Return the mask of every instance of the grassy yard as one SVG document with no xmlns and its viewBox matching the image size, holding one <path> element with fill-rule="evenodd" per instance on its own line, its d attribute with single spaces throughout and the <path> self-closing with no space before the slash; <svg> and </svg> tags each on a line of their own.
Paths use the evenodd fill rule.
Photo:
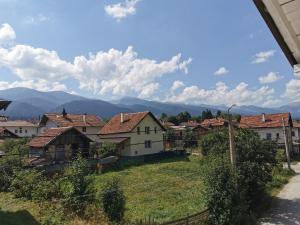
<svg viewBox="0 0 300 225">
<path fill-rule="evenodd" d="M 39 224 L 39 220 L 41 217 L 38 205 L 37 205 L 33 203 L 32 202 L 14 198 L 12 194 L 8 193 L 0 193 L 0 225 L 37 225 Z"/>
<path fill-rule="evenodd" d="M 121 170 L 112 172 L 108 172 L 101 175 L 90 175 L 89 178 L 93 181 L 91 187 L 95 191 L 100 192 L 103 182 L 113 177 L 119 177 L 126 196 L 126 209 L 125 216 L 127 220 L 134 221 L 138 219 L 143 219 L 149 216 L 154 217 L 159 221 L 167 221 L 198 212 L 204 208 L 201 196 L 201 181 L 199 172 L 200 168 L 200 158 L 195 156 L 186 157 L 184 156 L 175 156 L 134 166 L 127 166 Z M 45 212 L 40 212 L 38 204 L 22 199 L 15 199 L 11 193 L 0 193 L 0 225 L 39 225 L 43 217 Z M 72 225 L 92 225 L 99 224 L 102 218 L 93 219 L 90 221 L 84 221 L 74 217 L 70 223 Z"/>
<path fill-rule="evenodd" d="M 202 186 L 199 172 L 200 170 L 200 158 L 195 156 L 186 157 L 178 156 L 146 164 L 129 167 L 119 171 L 109 172 L 102 175 L 92 175 L 93 186 L 99 193 L 105 181 L 114 177 L 119 177 L 126 196 L 126 208 L 125 217 L 127 220 L 134 221 L 138 219 L 143 219 L 149 216 L 154 217 L 158 222 L 172 220 L 194 213 L 198 212 L 204 208 L 201 193 Z"/>
</svg>

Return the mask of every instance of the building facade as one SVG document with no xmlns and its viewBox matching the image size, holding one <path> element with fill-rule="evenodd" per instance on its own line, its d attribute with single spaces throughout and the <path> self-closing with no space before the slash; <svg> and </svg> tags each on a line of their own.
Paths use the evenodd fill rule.
<svg viewBox="0 0 300 225">
<path fill-rule="evenodd" d="M 13 133 L 19 137 L 33 137 L 37 135 L 38 133 L 38 125 L 31 122 L 19 120 L 11 121 L 7 120 L 9 121 L 4 121 L 0 122 L 0 128 L 6 129 Z"/>
<path fill-rule="evenodd" d="M 164 151 L 164 135 L 165 129 L 159 121 L 155 117 L 151 112 L 139 112 L 137 113 L 122 113 L 115 116 L 101 129 L 100 134 L 100 138 L 102 142 L 109 142 L 118 144 L 117 154 L 121 156 L 137 156 L 155 154 Z"/>
</svg>

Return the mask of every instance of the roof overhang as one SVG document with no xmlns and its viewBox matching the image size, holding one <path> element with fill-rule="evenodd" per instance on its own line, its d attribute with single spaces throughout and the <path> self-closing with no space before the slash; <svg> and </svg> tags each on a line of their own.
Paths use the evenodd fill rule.
<svg viewBox="0 0 300 225">
<path fill-rule="evenodd" d="M 284 53 L 290 63 L 294 68 L 294 73 L 300 73 L 299 69 L 300 67 L 300 0 L 253 0 L 259 11 Z"/>
<path fill-rule="evenodd" d="M 0 100 L 0 110 L 4 109 L 5 111 L 9 105 L 11 102 L 11 101 L 4 100 Z"/>
</svg>

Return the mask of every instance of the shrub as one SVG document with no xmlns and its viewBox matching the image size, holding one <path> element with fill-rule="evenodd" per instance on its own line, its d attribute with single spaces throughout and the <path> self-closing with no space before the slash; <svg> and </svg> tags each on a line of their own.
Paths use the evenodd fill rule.
<svg viewBox="0 0 300 225">
<path fill-rule="evenodd" d="M 91 199 L 91 196 L 87 193 L 88 181 L 84 178 L 88 173 L 88 165 L 86 160 L 79 156 L 71 163 L 71 165 L 65 169 L 63 176 L 59 179 L 58 183 L 59 195 L 63 207 L 77 214 L 82 213 L 84 209 Z"/>
<path fill-rule="evenodd" d="M 15 171 L 14 177 L 11 184 L 11 189 L 14 193 L 15 196 L 19 198 L 23 197 L 31 200 L 33 196 L 32 195 L 33 191 L 39 183 L 43 178 L 42 173 L 36 170 L 21 170 L 16 172 Z"/>
<path fill-rule="evenodd" d="M 109 181 L 105 184 L 103 189 L 101 193 L 101 201 L 104 213 L 106 214 L 110 221 L 117 222 L 123 221 L 123 217 L 125 209 L 125 197 L 123 192 L 121 188 L 120 187 L 120 183 L 118 179 L 114 178 L 113 180 Z"/>
<path fill-rule="evenodd" d="M 99 151 L 101 158 L 103 158 L 115 155 L 116 153 L 116 144 L 112 143 L 103 143 L 100 149 L 100 153 Z"/>
<path fill-rule="evenodd" d="M 46 214 L 42 220 L 42 221 L 41 225 L 68 225 L 66 218 L 63 212 L 63 210 L 57 209 L 50 207 L 46 210 Z"/>
<path fill-rule="evenodd" d="M 276 152 L 276 159 L 278 163 L 282 163 L 287 161 L 286 154 L 284 149 L 278 149 Z"/>
</svg>

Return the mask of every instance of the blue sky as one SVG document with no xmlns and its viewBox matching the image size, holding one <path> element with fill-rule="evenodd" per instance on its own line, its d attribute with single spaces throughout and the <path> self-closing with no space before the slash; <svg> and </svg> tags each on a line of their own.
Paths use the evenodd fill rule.
<svg viewBox="0 0 300 225">
<path fill-rule="evenodd" d="M 221 104 L 229 105 L 234 103 L 242 105 L 276 106 L 297 100 L 300 96 L 300 82 L 295 78 L 291 67 L 259 14 L 252 1 L 198 0 L 74 0 L 0 0 L 0 89 L 21 86 L 45 91 L 54 90 L 62 90 L 90 97 L 108 100 L 128 96 L 132 96 L 155 100 L 198 104 L 203 103 L 216 105 Z"/>
</svg>

